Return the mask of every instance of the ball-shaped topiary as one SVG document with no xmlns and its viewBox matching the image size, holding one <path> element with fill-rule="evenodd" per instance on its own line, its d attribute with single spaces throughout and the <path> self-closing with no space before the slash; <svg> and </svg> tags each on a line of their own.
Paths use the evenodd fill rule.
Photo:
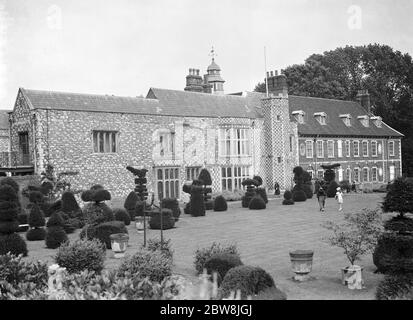
<svg viewBox="0 0 413 320">
<path fill-rule="evenodd" d="M 265 188 L 261 187 L 257 188 L 256 187 L 255 191 L 257 195 L 261 196 L 261 197 L 267 205 L 268 201 L 268 198 L 267 193 Z"/>
<path fill-rule="evenodd" d="M 151 217 L 149 221 L 149 225 L 151 229 L 157 229 L 157 230 L 161 229 L 161 225 L 163 230 L 172 229 L 175 225 L 175 217 L 174 219 L 172 210 L 168 209 L 164 208 L 166 209 L 162 209 L 162 226 L 161 223 L 161 215 L 158 210 L 151 213 Z"/>
<path fill-rule="evenodd" d="M 80 238 L 83 239 L 85 238 L 90 240 L 95 239 L 100 241 L 105 244 L 107 249 L 111 249 L 111 242 L 110 235 L 120 233 L 128 233 L 127 229 L 125 225 L 122 221 L 107 221 L 109 222 L 104 222 L 97 225 L 86 225 L 82 230 L 80 234 Z"/>
<path fill-rule="evenodd" d="M 261 186 L 263 184 L 263 180 L 260 176 L 256 175 L 254 177 L 253 175 L 253 180 L 257 181 L 257 186 Z"/>
<path fill-rule="evenodd" d="M 303 202 L 307 200 L 307 196 L 305 192 L 302 190 L 298 190 L 293 192 L 293 201 L 296 202 Z"/>
<path fill-rule="evenodd" d="M 257 195 L 251 199 L 251 200 L 249 204 L 249 209 L 254 210 L 259 210 L 266 209 L 266 205 L 264 200 L 263 200 L 261 196 Z"/>
<path fill-rule="evenodd" d="M 214 201 L 214 206 L 213 210 L 216 211 L 227 211 L 228 206 L 227 203 L 226 199 L 221 195 L 220 195 L 216 197 Z"/>
<path fill-rule="evenodd" d="M 131 219 L 128 212 L 124 209 L 122 208 L 117 208 L 113 210 L 114 214 L 114 217 L 116 221 L 120 221 L 124 222 L 125 225 L 130 225 L 131 221 Z"/>
<path fill-rule="evenodd" d="M 220 253 L 212 255 L 206 262 L 204 267 L 207 271 L 207 274 L 211 275 L 215 272 L 219 273 L 218 274 L 218 286 L 224 278 L 228 271 L 233 268 L 239 266 L 243 264 L 238 254 Z"/>
<path fill-rule="evenodd" d="M 46 232 L 46 236 L 45 240 L 47 248 L 54 249 L 58 248 L 61 244 L 67 241 L 68 239 L 67 235 L 63 228 L 64 224 L 64 221 L 59 212 L 54 212 L 50 217 L 46 225 L 47 227 Z"/>
<path fill-rule="evenodd" d="M 161 207 L 164 208 L 172 210 L 173 216 L 174 217 L 176 221 L 178 221 L 181 213 L 181 209 L 180 209 L 178 200 L 175 198 L 163 198 L 161 202 Z"/>
<path fill-rule="evenodd" d="M 81 216 L 81 210 L 77 202 L 73 193 L 73 192 L 69 191 L 65 191 L 62 195 L 62 202 L 61 211 L 69 215 L 70 218 L 77 218 Z"/>
<path fill-rule="evenodd" d="M 220 289 L 220 295 L 222 298 L 226 298 L 230 296 L 231 292 L 237 292 L 237 290 L 241 290 L 241 298 L 245 299 L 249 296 L 260 293 L 262 291 L 268 288 L 275 287 L 274 280 L 266 271 L 261 268 L 251 266 L 241 265 L 233 268 L 228 271 L 223 280 Z"/>
<path fill-rule="evenodd" d="M 292 200 L 293 196 L 292 192 L 289 190 L 287 190 L 285 191 L 283 196 L 285 200 Z"/>
<path fill-rule="evenodd" d="M 54 258 L 55 262 L 61 267 L 64 267 L 70 273 L 78 273 L 86 270 L 100 273 L 104 266 L 104 262 L 106 255 L 106 247 L 98 239 L 89 240 L 83 239 L 79 239 L 73 242 L 64 242 L 59 248 Z"/>
</svg>

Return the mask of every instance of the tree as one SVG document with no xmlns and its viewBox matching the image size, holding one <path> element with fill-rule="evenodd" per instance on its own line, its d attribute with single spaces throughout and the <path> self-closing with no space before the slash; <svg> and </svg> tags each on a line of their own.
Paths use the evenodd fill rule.
<svg viewBox="0 0 413 320">
<path fill-rule="evenodd" d="M 405 139 L 402 140 L 402 155 L 404 172 L 409 176 L 413 175 L 413 127 L 411 123 L 413 116 L 413 64 L 412 57 L 408 54 L 403 54 L 386 45 L 373 44 L 362 46 L 348 46 L 319 54 L 314 54 L 307 58 L 304 63 L 290 66 L 284 70 L 289 88 L 289 94 L 295 95 L 346 100 L 355 100 L 358 90 L 365 89 L 369 91 L 372 102 L 372 112 L 376 115 L 382 117 L 384 122 L 405 135 Z M 265 92 L 265 83 L 258 83 L 254 90 L 260 92 Z"/>
</svg>

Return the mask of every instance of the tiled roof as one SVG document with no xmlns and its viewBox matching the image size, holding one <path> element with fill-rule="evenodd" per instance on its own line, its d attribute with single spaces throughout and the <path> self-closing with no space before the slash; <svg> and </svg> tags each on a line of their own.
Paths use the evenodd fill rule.
<svg viewBox="0 0 413 320">
<path fill-rule="evenodd" d="M 170 114 L 174 114 L 184 116 L 215 117 L 227 117 L 250 118 L 260 117 L 255 108 L 260 106 L 260 101 L 259 96 L 251 93 L 245 96 L 233 95 L 219 95 L 204 93 L 198 93 L 186 91 L 171 90 L 155 88 L 151 88 L 147 96 L 149 98 L 154 98 L 159 99 L 160 107 Z"/>
<path fill-rule="evenodd" d="M 123 97 L 108 95 L 99 95 L 46 91 L 21 89 L 22 92 L 29 101 L 30 108 L 39 109 L 69 110 L 76 111 L 107 112 L 133 113 L 144 114 L 160 114 L 158 107 L 159 107 L 159 101 L 135 97 Z"/>
<path fill-rule="evenodd" d="M 11 112 L 11 110 L 0 110 L 0 130 L 8 129 L 9 127 L 9 121 L 8 112 Z"/>
<path fill-rule="evenodd" d="M 366 110 L 357 102 L 338 100 L 289 95 L 289 100 L 290 116 L 293 111 L 301 110 L 305 112 L 304 123 L 298 125 L 298 133 L 305 135 L 327 135 L 352 136 L 356 135 L 361 136 L 387 136 L 400 137 L 404 136 L 384 123 L 381 128 L 377 127 L 372 121 L 369 121 L 369 126 L 365 128 L 357 117 L 367 114 Z M 325 125 L 321 125 L 313 115 L 318 112 L 325 112 L 327 116 Z M 351 126 L 347 127 L 339 116 L 343 114 L 351 114 Z"/>
</svg>

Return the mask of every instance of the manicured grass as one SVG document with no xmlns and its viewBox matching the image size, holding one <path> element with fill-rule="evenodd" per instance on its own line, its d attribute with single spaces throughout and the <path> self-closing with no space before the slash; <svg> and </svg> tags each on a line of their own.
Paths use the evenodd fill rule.
<svg viewBox="0 0 413 320">
<path fill-rule="evenodd" d="M 325 213 L 320 213 L 316 197 L 289 207 L 281 205 L 282 198 L 270 200 L 265 210 L 251 210 L 241 207 L 241 202 L 229 202 L 228 212 L 207 211 L 206 217 L 192 217 L 182 213 L 174 228 L 163 232 L 165 239 L 171 239 L 171 244 L 174 251 L 174 273 L 196 280 L 196 276 L 193 264 L 194 253 L 197 248 L 208 246 L 214 241 L 224 243 L 236 243 L 244 264 L 260 266 L 273 276 L 277 286 L 286 293 L 289 299 L 357 299 L 373 299 L 376 288 L 383 275 L 374 273 L 375 269 L 371 254 L 365 256 L 357 263 L 364 267 L 365 290 L 351 290 L 341 284 L 341 268 L 349 265 L 341 248 L 332 247 L 322 240 L 329 232 L 320 226 L 326 220 L 341 221 L 345 212 L 354 212 L 363 208 L 376 208 L 385 194 L 373 194 L 352 194 L 344 196 L 344 212 L 338 212 L 336 200 L 332 199 L 327 200 Z M 293 274 L 288 252 L 297 249 L 309 249 L 314 250 L 313 270 L 311 274 L 315 279 L 304 283 L 298 283 L 291 280 Z M 43 241 L 38 242 L 28 242 L 29 259 L 42 260 L 52 263 L 56 250 L 46 249 Z M 128 228 L 130 238 L 127 254 L 132 255 L 143 242 L 143 234 L 138 234 L 133 222 Z M 113 258 L 112 252 L 108 249 L 105 268 L 116 268 L 121 260 Z M 160 238 L 160 230 L 148 230 L 147 238 Z M 75 240 L 80 236 L 78 231 L 68 237 Z M 114 200 L 111 205 L 115 207 L 124 202 Z"/>
</svg>

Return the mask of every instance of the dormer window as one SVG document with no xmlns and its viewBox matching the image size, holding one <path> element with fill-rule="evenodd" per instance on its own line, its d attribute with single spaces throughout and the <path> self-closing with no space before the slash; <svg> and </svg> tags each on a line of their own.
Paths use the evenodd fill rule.
<svg viewBox="0 0 413 320">
<path fill-rule="evenodd" d="M 351 118 L 352 118 L 350 114 L 340 114 L 339 116 L 347 127 L 350 127 L 351 125 Z"/>
<path fill-rule="evenodd" d="M 327 115 L 325 112 L 316 112 L 318 113 L 314 113 L 314 116 L 318 122 L 322 125 L 326 125 L 326 121 Z"/>
<path fill-rule="evenodd" d="M 301 110 L 296 110 L 298 111 L 293 111 L 292 114 L 297 122 L 300 124 L 303 124 L 304 122 L 304 120 L 305 112 Z"/>
<path fill-rule="evenodd" d="M 381 128 L 382 126 L 382 118 L 379 116 L 372 116 L 374 117 L 370 117 L 370 118 L 376 126 L 376 127 Z"/>
<path fill-rule="evenodd" d="M 360 120 L 361 124 L 365 127 L 369 127 L 369 117 L 366 115 L 361 115 L 363 116 L 358 116 L 357 119 Z"/>
</svg>

